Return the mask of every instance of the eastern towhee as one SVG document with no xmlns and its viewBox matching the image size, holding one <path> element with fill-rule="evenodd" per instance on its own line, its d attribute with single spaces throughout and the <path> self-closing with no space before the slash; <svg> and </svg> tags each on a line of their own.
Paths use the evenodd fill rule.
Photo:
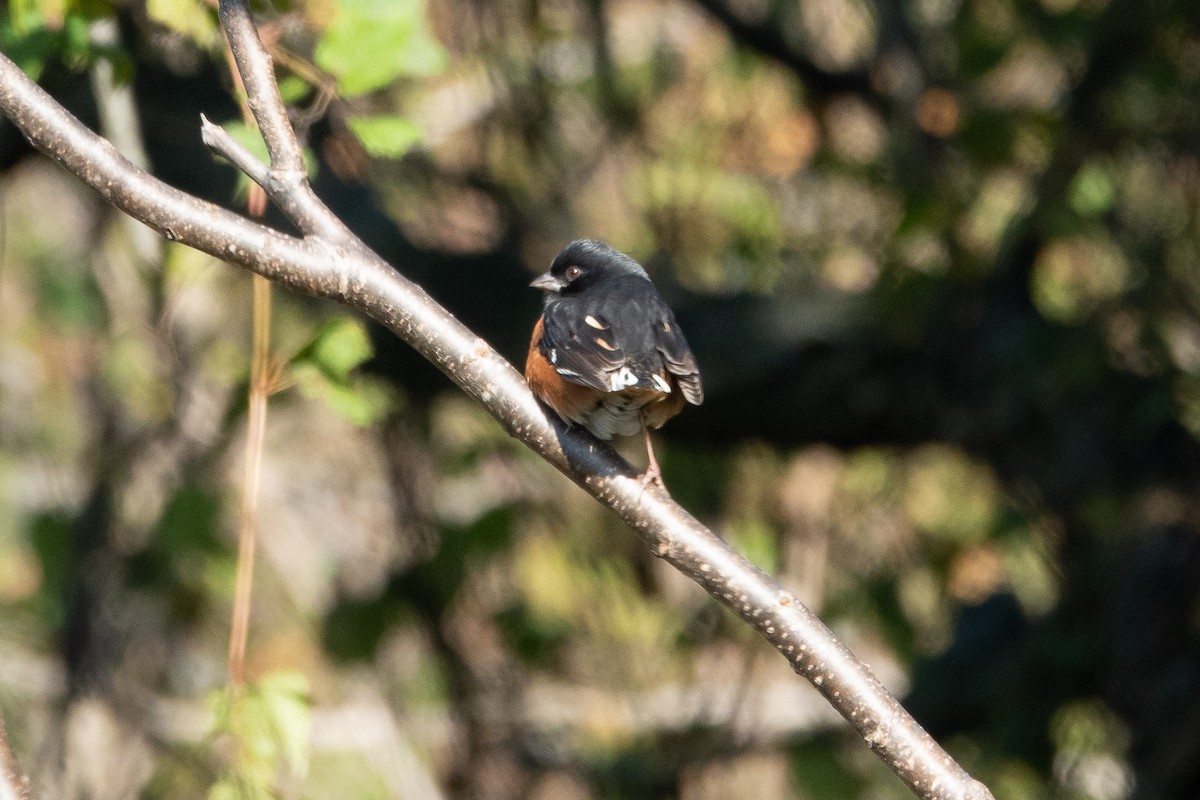
<svg viewBox="0 0 1200 800">
<path fill-rule="evenodd" d="M 566 422 L 580 425 L 602 440 L 644 433 L 650 465 L 642 482 L 661 481 L 661 473 L 651 445 L 649 428 L 658 428 L 681 411 L 685 402 L 699 406 L 704 396 L 696 360 L 672 312 L 639 263 L 601 242 L 579 240 L 570 243 L 554 260 L 549 270 L 530 285 L 547 292 L 544 309 L 534 328 L 524 375 L 536 396 Z"/>
</svg>

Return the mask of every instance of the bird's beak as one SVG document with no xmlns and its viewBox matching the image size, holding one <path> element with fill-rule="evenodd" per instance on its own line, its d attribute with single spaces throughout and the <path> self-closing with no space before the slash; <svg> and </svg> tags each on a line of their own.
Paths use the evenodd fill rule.
<svg viewBox="0 0 1200 800">
<path fill-rule="evenodd" d="M 550 272 L 546 272 L 531 282 L 530 287 L 550 292 L 558 292 L 567 284 L 561 279 L 553 276 Z"/>
</svg>

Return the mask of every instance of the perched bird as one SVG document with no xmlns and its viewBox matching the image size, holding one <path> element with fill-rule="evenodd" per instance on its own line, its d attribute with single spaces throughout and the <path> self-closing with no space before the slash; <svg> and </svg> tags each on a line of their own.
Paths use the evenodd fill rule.
<svg viewBox="0 0 1200 800">
<path fill-rule="evenodd" d="M 662 485 L 660 469 L 651 444 L 649 428 L 658 428 L 682 410 L 685 402 L 699 406 L 704 396 L 696 360 L 672 312 L 639 262 L 603 243 L 587 240 L 572 241 L 554 260 L 548 272 L 535 279 L 530 286 L 546 291 L 545 307 L 534 328 L 524 375 L 536 396 L 566 422 L 582 426 L 600 439 L 644 433 L 649 463 L 643 482 Z"/>
</svg>

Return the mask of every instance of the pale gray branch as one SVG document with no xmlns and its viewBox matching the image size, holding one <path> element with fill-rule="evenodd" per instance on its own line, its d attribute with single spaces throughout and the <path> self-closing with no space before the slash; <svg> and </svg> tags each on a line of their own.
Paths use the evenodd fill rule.
<svg viewBox="0 0 1200 800">
<path fill-rule="evenodd" d="M 201 114 L 201 130 L 203 143 L 216 153 L 227 160 L 254 182 L 265 189 L 270 182 L 270 172 L 268 167 L 260 161 L 248 150 L 239 143 L 223 128 L 211 122 L 206 116 Z"/>
<path fill-rule="evenodd" d="M 992 796 L 935 743 L 866 667 L 791 593 L 752 565 L 657 487 L 643 487 L 638 472 L 607 445 L 545 413 L 515 369 L 425 293 L 360 244 L 317 200 L 296 166 L 299 156 L 271 70 L 244 3 L 222 1 L 220 15 L 273 161 L 263 181 L 269 195 L 306 235 L 304 239 L 287 236 L 170 188 L 134 166 L 52 100 L 6 58 L 0 56 L 0 108 L 38 148 L 57 160 L 116 206 L 167 236 L 305 293 L 336 299 L 376 319 L 429 359 L 496 418 L 511 433 L 611 509 L 636 530 L 656 555 L 664 558 L 750 624 L 826 697 L 895 773 L 922 798 L 984 800 Z"/>
</svg>

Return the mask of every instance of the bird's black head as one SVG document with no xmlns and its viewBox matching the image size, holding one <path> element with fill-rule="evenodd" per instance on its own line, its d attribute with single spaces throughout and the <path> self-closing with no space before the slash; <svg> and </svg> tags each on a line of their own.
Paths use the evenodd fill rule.
<svg viewBox="0 0 1200 800">
<path fill-rule="evenodd" d="M 567 245 L 555 258 L 549 270 L 532 282 L 531 286 L 549 292 L 567 295 L 577 293 L 609 277 L 632 275 L 649 280 L 649 276 L 637 261 L 601 242 L 590 240 L 576 240 Z"/>
</svg>

